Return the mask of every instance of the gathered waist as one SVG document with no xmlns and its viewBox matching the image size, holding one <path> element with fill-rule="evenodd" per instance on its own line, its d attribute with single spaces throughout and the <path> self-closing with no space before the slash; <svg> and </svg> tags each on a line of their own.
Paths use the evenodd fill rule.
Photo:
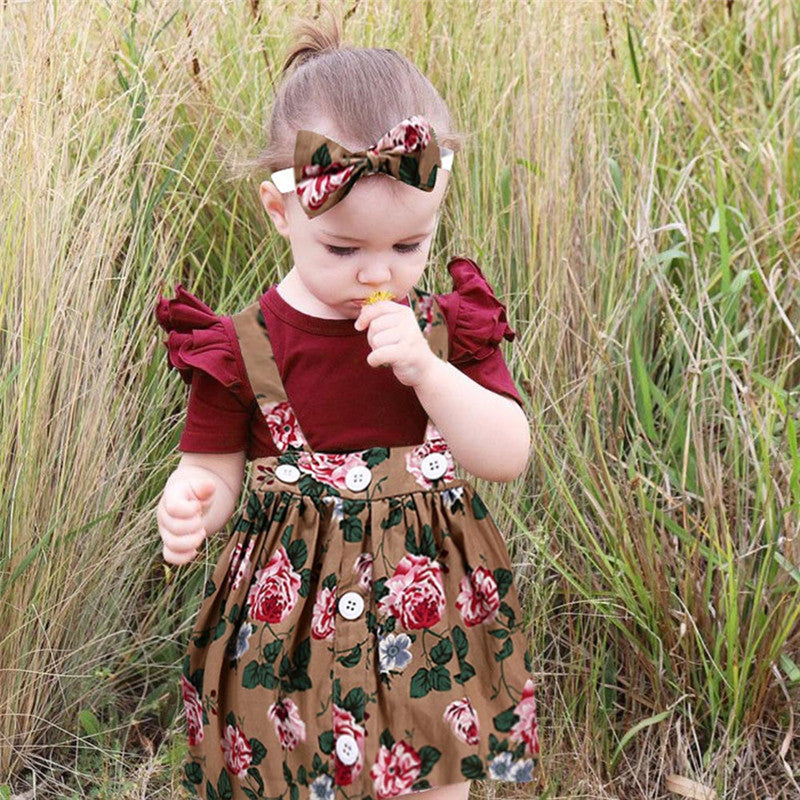
<svg viewBox="0 0 800 800">
<path fill-rule="evenodd" d="M 422 491 L 441 491 L 464 485 L 468 482 L 456 476 L 455 463 L 444 439 L 428 439 L 422 444 L 389 448 L 378 447 L 341 453 L 316 452 L 298 448 L 289 449 L 278 456 L 260 457 L 252 461 L 251 489 L 262 492 L 287 491 L 313 497 L 337 496 L 349 499 L 369 500 Z"/>
</svg>

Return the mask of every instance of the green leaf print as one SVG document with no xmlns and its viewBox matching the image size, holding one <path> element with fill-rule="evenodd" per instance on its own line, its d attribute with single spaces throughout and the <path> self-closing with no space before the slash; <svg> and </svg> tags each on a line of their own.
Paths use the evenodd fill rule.
<svg viewBox="0 0 800 800">
<path fill-rule="evenodd" d="M 228 621 L 232 623 L 236 622 L 239 615 L 240 610 L 238 604 L 234 604 L 227 617 Z"/>
<path fill-rule="evenodd" d="M 400 161 L 399 174 L 401 181 L 414 185 L 419 185 L 420 181 L 418 162 L 413 157 L 406 155 L 402 155 Z"/>
<path fill-rule="evenodd" d="M 241 787 L 245 795 L 248 800 L 259 800 L 259 796 L 254 792 L 246 787 Z M 247 774 L 250 774 L 249 770 Z"/>
<path fill-rule="evenodd" d="M 297 774 L 297 779 L 298 783 L 303 784 L 301 785 L 308 786 L 307 773 L 305 766 L 301 765 L 298 769 Z"/>
<path fill-rule="evenodd" d="M 286 762 L 283 762 L 283 773 L 285 781 L 289 784 L 293 784 L 293 778 L 292 773 Z"/>
<path fill-rule="evenodd" d="M 381 520 L 381 525 L 382 529 L 386 530 L 399 524 L 403 517 L 403 513 L 401 504 L 394 500 L 390 500 L 390 509 L 389 513 L 385 518 Z"/>
<path fill-rule="evenodd" d="M 218 623 L 216 627 L 214 632 L 213 641 L 215 641 L 224 635 L 227 625 L 226 621 L 223 617 Z"/>
<path fill-rule="evenodd" d="M 503 598 L 506 594 L 513 581 L 513 575 L 509 570 L 502 568 L 496 568 L 493 572 L 494 578 L 497 584 L 499 597 Z"/>
<path fill-rule="evenodd" d="M 295 571 L 300 571 L 307 559 L 308 551 L 305 541 L 301 539 L 298 539 L 291 542 L 287 549 L 287 554 Z"/>
<path fill-rule="evenodd" d="M 221 771 L 217 787 L 220 799 L 221 800 L 232 800 L 233 796 L 230 779 L 224 767 Z"/>
<path fill-rule="evenodd" d="M 389 591 L 385 585 L 387 580 L 386 576 L 375 581 L 373 587 L 373 593 L 376 601 L 380 600 L 386 593 L 387 595 Z"/>
<path fill-rule="evenodd" d="M 438 644 L 431 649 L 430 654 L 434 662 L 438 664 L 446 664 L 452 658 L 453 652 L 453 647 L 451 641 L 448 639 L 441 639 Z"/>
<path fill-rule="evenodd" d="M 451 631 L 451 635 L 459 661 L 465 658 L 468 652 L 468 640 L 463 630 L 458 626 L 454 626 Z"/>
<path fill-rule="evenodd" d="M 379 738 L 379 743 L 384 746 L 388 749 L 391 750 L 395 743 L 395 740 L 388 728 L 384 729 Z"/>
<path fill-rule="evenodd" d="M 323 768 L 323 763 L 321 758 L 318 753 L 315 752 L 312 761 L 312 767 L 313 773 L 319 774 Z"/>
<path fill-rule="evenodd" d="M 209 579 L 205 585 L 204 595 L 204 599 L 214 594 L 216 587 L 212 579 Z"/>
<path fill-rule="evenodd" d="M 285 528 L 280 540 L 281 544 L 287 551 L 290 544 L 293 527 L 293 525 L 290 525 Z"/>
<path fill-rule="evenodd" d="M 193 784 L 201 784 L 203 778 L 201 766 L 195 762 L 189 762 L 184 769 L 187 779 Z"/>
<path fill-rule="evenodd" d="M 320 749 L 324 754 L 329 755 L 332 753 L 334 745 L 334 735 L 333 730 L 322 732 L 318 737 L 319 745 Z"/>
<path fill-rule="evenodd" d="M 337 582 L 337 577 L 335 573 L 329 573 L 322 581 L 322 586 L 329 589 L 335 589 Z"/>
<path fill-rule="evenodd" d="M 422 528 L 419 552 L 422 554 L 427 556 L 432 559 L 436 559 L 437 552 L 431 525 L 425 524 Z"/>
<path fill-rule="evenodd" d="M 438 169 L 438 165 L 434 164 L 431 169 L 428 179 L 424 187 L 432 189 L 435 186 Z"/>
<path fill-rule="evenodd" d="M 299 788 L 296 783 L 292 783 L 290 787 L 290 800 L 299 800 Z"/>
<path fill-rule="evenodd" d="M 526 650 L 524 654 L 524 661 L 525 669 L 529 672 L 533 671 L 532 670 L 531 655 L 529 651 Z"/>
<path fill-rule="evenodd" d="M 266 645 L 263 649 L 263 656 L 267 663 L 273 664 L 281 652 L 283 646 L 281 640 L 276 640 Z"/>
<path fill-rule="evenodd" d="M 507 617 L 509 627 L 514 627 L 516 619 L 514 610 L 504 601 L 500 604 L 499 611 Z"/>
<path fill-rule="evenodd" d="M 420 554 L 417 544 L 415 531 L 413 526 L 410 526 L 407 530 L 405 538 L 405 547 L 407 552 L 411 554 L 418 555 Z"/>
<path fill-rule="evenodd" d="M 431 746 L 423 746 L 418 752 L 421 762 L 419 777 L 427 775 L 439 759 L 441 755 L 441 751 Z"/>
<path fill-rule="evenodd" d="M 260 665 L 255 661 L 251 661 L 245 668 L 242 675 L 242 687 L 248 689 L 252 689 L 260 684 L 259 670 L 261 665 Z"/>
<path fill-rule="evenodd" d="M 450 675 L 446 668 L 442 665 L 438 665 L 429 670 L 423 667 L 417 670 L 412 677 L 410 685 L 410 697 L 414 698 L 426 696 L 431 691 L 447 691 L 451 689 L 452 684 Z"/>
<path fill-rule="evenodd" d="M 390 452 L 388 448 L 373 447 L 366 450 L 362 453 L 362 458 L 368 467 L 372 468 L 376 466 L 389 458 Z"/>
<path fill-rule="evenodd" d="M 219 796 L 216 790 L 210 781 L 206 781 L 206 794 L 207 800 L 220 800 Z"/>
<path fill-rule="evenodd" d="M 311 579 L 311 568 L 305 568 L 300 572 L 301 578 L 301 584 L 298 590 L 298 594 L 302 597 L 307 597 L 310 591 Z"/>
<path fill-rule="evenodd" d="M 483 763 L 480 757 L 476 755 L 472 755 L 461 759 L 461 771 L 464 778 L 471 779 L 483 779 L 486 775 L 483 767 Z"/>
<path fill-rule="evenodd" d="M 509 732 L 514 724 L 518 719 L 518 715 L 515 714 L 512 706 L 510 708 L 497 715 L 493 718 L 493 722 L 496 729 L 501 732 Z"/>
<path fill-rule="evenodd" d="M 342 511 L 345 516 L 354 516 L 360 514 L 364 509 L 367 501 L 351 499 L 344 499 L 342 502 Z"/>
<path fill-rule="evenodd" d="M 256 768 L 250 768 L 247 773 L 256 783 L 258 787 L 259 791 L 257 797 L 263 797 L 264 783 L 260 773 Z"/>
<path fill-rule="evenodd" d="M 350 711 L 359 723 L 363 722 L 366 700 L 366 695 L 363 688 L 358 687 L 351 689 L 341 703 L 342 707 Z"/>
<path fill-rule="evenodd" d="M 497 638 L 505 638 L 509 635 L 507 630 L 503 628 L 499 628 L 497 629 L 493 629 L 489 631 L 491 635 Z"/>
<path fill-rule="evenodd" d="M 345 656 L 340 656 L 337 660 L 344 666 L 349 668 L 357 666 L 360 662 L 361 658 L 361 647 L 359 643 Z"/>
<path fill-rule="evenodd" d="M 513 650 L 513 644 L 511 638 L 507 638 L 504 643 L 503 646 L 499 652 L 494 654 L 495 660 L 499 662 L 507 658 L 512 654 Z"/>
<path fill-rule="evenodd" d="M 246 517 L 250 520 L 255 520 L 263 511 L 263 507 L 261 498 L 257 492 L 253 490 L 248 495 L 246 509 Z"/>
<path fill-rule="evenodd" d="M 359 517 L 354 516 L 350 517 L 344 517 L 340 523 L 340 528 L 342 529 L 344 541 L 349 542 L 360 542 L 363 538 L 363 527 L 362 522 Z"/>
<path fill-rule="evenodd" d="M 484 519 L 488 515 L 488 510 L 482 500 L 477 493 L 473 493 L 472 498 L 472 508 L 474 517 L 478 520 Z"/>
<path fill-rule="evenodd" d="M 210 639 L 210 630 L 204 630 L 198 635 L 193 637 L 192 640 L 193 644 L 198 648 L 204 648 L 208 643 Z"/>
<path fill-rule="evenodd" d="M 314 498 L 320 497 L 330 488 L 317 481 L 311 476 L 307 474 L 303 474 L 298 481 L 297 485 L 303 495 Z M 331 494 L 335 492 L 329 490 L 327 493 Z"/>
<path fill-rule="evenodd" d="M 266 755 L 267 750 L 264 744 L 258 738 L 250 738 L 249 741 L 252 751 L 251 765 L 256 765 L 260 763 Z"/>
<path fill-rule="evenodd" d="M 313 152 L 311 159 L 311 164 L 326 167 L 331 164 L 331 156 L 327 144 L 323 143 Z"/>
</svg>

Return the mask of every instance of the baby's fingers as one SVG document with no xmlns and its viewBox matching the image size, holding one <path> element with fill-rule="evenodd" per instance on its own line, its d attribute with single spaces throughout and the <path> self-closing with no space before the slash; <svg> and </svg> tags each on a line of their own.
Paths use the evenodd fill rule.
<svg viewBox="0 0 800 800">
<path fill-rule="evenodd" d="M 174 518 L 189 518 L 199 514 L 201 510 L 201 503 L 194 495 L 188 483 L 178 488 L 171 490 L 165 490 L 162 500 L 160 505 L 168 515 Z"/>
</svg>

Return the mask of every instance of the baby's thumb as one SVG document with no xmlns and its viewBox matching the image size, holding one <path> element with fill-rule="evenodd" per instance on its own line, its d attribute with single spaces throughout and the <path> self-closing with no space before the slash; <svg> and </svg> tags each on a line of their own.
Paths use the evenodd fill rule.
<svg viewBox="0 0 800 800">
<path fill-rule="evenodd" d="M 214 493 L 216 486 L 215 482 L 209 478 L 201 478 L 190 481 L 190 485 L 191 489 L 197 499 L 203 501 L 209 498 Z"/>
</svg>

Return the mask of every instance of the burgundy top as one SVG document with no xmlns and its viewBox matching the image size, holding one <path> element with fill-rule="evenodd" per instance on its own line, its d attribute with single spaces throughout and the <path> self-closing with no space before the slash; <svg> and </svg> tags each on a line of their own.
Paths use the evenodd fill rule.
<svg viewBox="0 0 800 800">
<path fill-rule="evenodd" d="M 272 285 L 259 299 L 274 355 L 290 403 L 312 450 L 332 452 L 412 445 L 423 442 L 427 416 L 413 389 L 399 382 L 390 368 L 373 368 L 365 360 L 371 351 L 365 330 L 357 332 L 351 319 L 327 319 L 310 316 L 290 306 Z M 169 334 L 166 342 L 168 365 L 178 370 L 190 388 L 185 426 L 177 449 L 185 452 L 228 453 L 245 450 L 247 459 L 279 455 L 249 383 L 231 316 L 219 316 L 179 284 L 174 299 L 159 297 L 155 311 L 158 322 Z M 475 261 L 456 257 L 446 265 L 454 281 L 454 291 L 436 297 L 448 327 L 450 363 L 484 387 L 522 403 L 499 346 L 503 338 L 512 341 L 516 334 L 507 324 L 505 307 L 496 297 Z"/>
</svg>

